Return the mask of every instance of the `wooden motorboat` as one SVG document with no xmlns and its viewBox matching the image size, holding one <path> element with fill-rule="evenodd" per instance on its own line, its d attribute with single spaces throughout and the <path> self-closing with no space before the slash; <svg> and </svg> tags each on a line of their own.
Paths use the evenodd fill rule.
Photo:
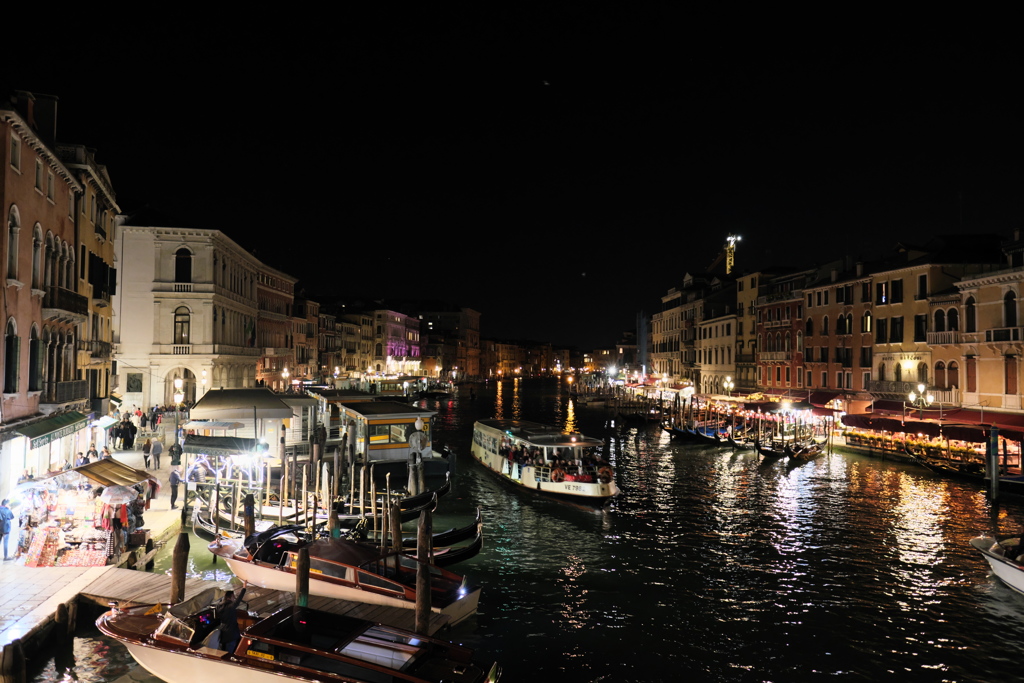
<svg viewBox="0 0 1024 683">
<path fill-rule="evenodd" d="M 472 449 L 473 457 L 503 481 L 543 495 L 594 505 L 602 505 L 619 492 L 612 467 L 600 454 L 604 444 L 600 440 L 577 433 L 566 433 L 552 426 L 525 421 L 504 419 L 490 419 L 475 422 Z"/>
<path fill-rule="evenodd" d="M 341 538 L 314 539 L 300 526 L 276 528 L 241 541 L 234 539 L 217 539 L 208 546 L 212 553 L 224 559 L 235 576 L 252 584 L 277 590 L 294 591 L 297 556 L 300 548 L 307 547 L 310 557 L 310 594 L 410 609 L 415 609 L 417 562 L 413 556 L 403 553 L 382 553 L 377 547 Z M 433 565 L 430 572 L 432 610 L 449 616 L 451 626 L 475 614 L 481 588 L 469 585 L 463 577 Z"/>
<path fill-rule="evenodd" d="M 278 683 L 284 680 L 298 680 L 316 683 L 399 681 L 413 683 L 438 683 L 442 681 L 489 683 L 498 682 L 501 672 L 497 663 L 481 665 L 473 661 L 473 652 L 469 648 L 377 623 L 303 607 L 289 606 L 244 627 L 232 652 L 222 650 L 220 626 L 225 606 L 224 593 L 218 589 L 208 589 L 195 598 L 171 607 L 146 605 L 124 610 L 116 608 L 103 614 L 96 623 L 101 633 L 122 643 L 143 668 L 168 683 L 189 683 L 211 680 L 221 683 Z M 250 619 L 239 617 L 240 627 Z"/>
<path fill-rule="evenodd" d="M 1022 540 L 1019 536 L 998 541 L 994 537 L 980 536 L 971 539 L 970 544 L 979 551 L 988 563 L 993 573 L 1004 583 L 1011 588 L 1024 594 L 1024 566 L 1021 562 L 1024 550 L 1021 546 Z"/>
</svg>

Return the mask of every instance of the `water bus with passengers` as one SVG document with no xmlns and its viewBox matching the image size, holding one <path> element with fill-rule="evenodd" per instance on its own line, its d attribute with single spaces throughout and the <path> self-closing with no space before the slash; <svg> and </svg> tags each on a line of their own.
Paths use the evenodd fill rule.
<svg viewBox="0 0 1024 683">
<path fill-rule="evenodd" d="M 611 464 L 601 456 L 604 444 L 601 440 L 578 433 L 564 432 L 553 426 L 519 420 L 489 419 L 475 422 L 472 449 L 472 456 L 504 481 L 543 495 L 591 505 L 602 505 L 619 492 Z"/>
</svg>

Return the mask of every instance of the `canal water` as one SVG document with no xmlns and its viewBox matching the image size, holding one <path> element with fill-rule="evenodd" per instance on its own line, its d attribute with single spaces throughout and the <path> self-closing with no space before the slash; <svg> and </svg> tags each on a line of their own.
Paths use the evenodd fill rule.
<svg viewBox="0 0 1024 683">
<path fill-rule="evenodd" d="M 753 453 L 672 442 L 658 427 L 620 425 L 604 408 L 577 404 L 555 380 L 515 380 L 475 388 L 475 395 L 421 404 L 438 411 L 434 441 L 449 443 L 457 452 L 455 487 L 441 502 L 434 530 L 467 523 L 479 505 L 485 518 L 485 548 L 477 558 L 455 568 L 483 587 L 479 615 L 446 635 L 504 666 L 504 681 L 808 681 L 827 680 L 974 681 L 1019 680 L 1024 661 L 1024 598 L 998 582 L 967 543 L 977 533 L 1017 533 L 1024 517 L 1020 499 L 990 507 L 978 486 L 939 477 L 912 465 L 836 453 L 793 468 L 785 461 L 763 462 Z M 577 507 L 508 488 L 470 459 L 469 451 L 473 421 L 496 416 L 552 423 L 605 439 L 623 494 L 601 511 Z M 137 667 L 121 646 L 83 627 L 72 653 L 58 654 L 41 664 L 37 681 L 158 681 Z M 214 564 L 202 540 L 193 537 L 192 572 L 215 579 L 227 576 L 223 563 Z M 156 570 L 169 571 L 169 555 Z"/>
</svg>

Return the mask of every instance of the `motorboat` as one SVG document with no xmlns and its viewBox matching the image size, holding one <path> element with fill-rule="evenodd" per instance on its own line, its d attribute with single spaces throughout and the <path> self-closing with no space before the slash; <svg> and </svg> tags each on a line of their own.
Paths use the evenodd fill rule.
<svg viewBox="0 0 1024 683">
<path fill-rule="evenodd" d="M 101 633 L 122 643 L 143 668 L 168 683 L 189 683 L 212 680 L 222 683 L 280 683 L 283 679 L 322 683 L 330 681 L 436 683 L 446 682 L 495 683 L 502 673 L 497 663 L 485 664 L 476 663 L 469 648 L 379 623 L 303 607 L 289 606 L 262 618 L 237 613 L 241 634 L 232 652 L 223 649 L 221 624 L 227 604 L 224 591 L 214 587 L 176 606 L 144 605 L 124 610 L 116 607 L 100 616 L 96 623 Z"/>
<path fill-rule="evenodd" d="M 310 565 L 310 594 L 365 603 L 415 609 L 418 560 L 405 552 L 382 552 L 379 547 L 343 538 L 314 538 L 298 525 L 275 528 L 242 540 L 222 538 L 214 540 L 208 547 L 211 552 L 224 559 L 235 576 L 251 584 L 271 589 L 289 591 L 294 590 L 298 555 L 302 548 L 308 549 Z M 431 610 L 449 616 L 449 625 L 454 625 L 476 613 L 481 590 L 479 586 L 472 586 L 461 576 L 435 565 L 430 565 Z"/>
<path fill-rule="evenodd" d="M 602 458 L 601 452 L 604 444 L 601 440 L 578 433 L 569 433 L 552 426 L 527 421 L 503 419 L 489 419 L 475 422 L 472 449 L 473 457 L 502 480 L 519 487 L 548 496 L 590 504 L 602 505 L 619 492 L 611 464 Z"/>
<path fill-rule="evenodd" d="M 1024 565 L 1021 561 L 1024 550 L 1021 546 L 1022 537 L 1015 537 L 997 541 L 994 537 L 980 536 L 971 539 L 970 544 L 979 551 L 988 563 L 993 573 L 1004 583 L 1011 588 L 1024 594 Z"/>
</svg>

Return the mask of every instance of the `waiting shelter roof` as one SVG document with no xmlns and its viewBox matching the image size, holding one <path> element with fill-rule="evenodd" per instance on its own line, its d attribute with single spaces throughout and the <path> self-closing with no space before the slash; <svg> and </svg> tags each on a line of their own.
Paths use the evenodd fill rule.
<svg viewBox="0 0 1024 683">
<path fill-rule="evenodd" d="M 183 452 L 210 455 L 236 455 L 242 453 L 250 453 L 256 450 L 260 443 L 257 439 L 228 436 L 203 436 L 187 434 L 183 446 Z"/>
<path fill-rule="evenodd" d="M 249 424 L 254 418 L 265 419 L 287 419 L 293 417 L 295 411 L 273 392 L 264 387 L 245 389 L 228 389 L 210 390 L 189 410 L 189 417 L 193 420 L 240 420 Z"/>
</svg>

